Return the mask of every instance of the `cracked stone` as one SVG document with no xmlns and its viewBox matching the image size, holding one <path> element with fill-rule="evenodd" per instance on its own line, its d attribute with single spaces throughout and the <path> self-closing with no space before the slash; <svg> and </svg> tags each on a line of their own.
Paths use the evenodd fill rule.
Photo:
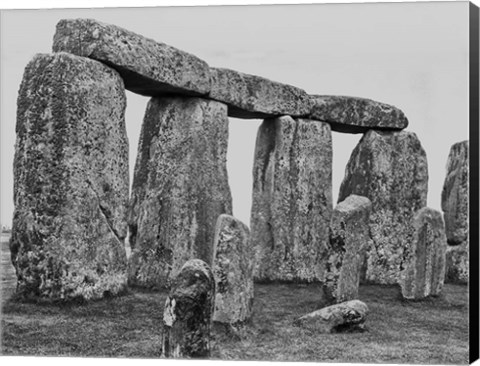
<svg viewBox="0 0 480 366">
<path fill-rule="evenodd" d="M 17 272 L 18 282 L 17 290 L 21 296 L 57 300 L 66 300 L 74 298 L 95 299 L 122 291 L 126 284 L 126 257 L 124 242 L 127 230 L 126 215 L 129 185 L 128 164 L 128 145 L 124 117 L 126 102 L 123 82 L 117 72 L 96 61 L 64 53 L 36 55 L 26 67 L 17 100 L 18 105 L 14 167 L 14 199 L 15 207 L 10 245 L 12 260 Z"/>
</svg>

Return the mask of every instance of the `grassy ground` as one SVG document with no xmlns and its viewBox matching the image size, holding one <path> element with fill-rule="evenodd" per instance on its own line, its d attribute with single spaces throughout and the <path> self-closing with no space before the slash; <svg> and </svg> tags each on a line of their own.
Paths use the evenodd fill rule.
<svg viewBox="0 0 480 366">
<path fill-rule="evenodd" d="M 442 297 L 419 302 L 402 301 L 398 287 L 361 286 L 359 298 L 368 304 L 370 312 L 367 322 L 368 332 L 321 335 L 293 326 L 292 322 L 295 318 L 322 306 L 322 292 L 317 285 L 276 285 L 256 285 L 255 294 L 254 316 L 250 323 L 234 334 L 218 330 L 214 332 L 212 359 L 229 359 L 289 361 L 327 361 L 342 362 L 468 364 L 468 290 L 466 286 L 446 285 Z M 132 291 L 124 296 L 87 304 L 53 305 L 41 305 L 30 303 L 17 303 L 6 296 L 2 296 L 2 353 L 6 355 L 51 355 L 74 356 L 159 357 L 161 346 L 161 324 L 166 294 Z"/>
</svg>

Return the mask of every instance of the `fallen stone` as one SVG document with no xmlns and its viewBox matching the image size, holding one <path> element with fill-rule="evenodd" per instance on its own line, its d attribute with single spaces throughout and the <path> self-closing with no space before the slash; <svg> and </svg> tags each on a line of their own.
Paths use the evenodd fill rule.
<svg viewBox="0 0 480 366">
<path fill-rule="evenodd" d="M 148 96 L 157 96 L 174 94 L 192 96 L 206 95 L 210 90 L 210 72 L 208 64 L 195 56 L 165 44 L 147 38 L 114 25 L 102 23 L 92 19 L 62 19 L 57 25 L 53 43 L 53 52 L 63 51 L 90 58 L 100 61 L 117 70 L 124 80 L 126 88 L 135 93 Z"/>
<path fill-rule="evenodd" d="M 216 225 L 214 245 L 215 251 L 213 268 L 216 284 L 215 307 L 213 321 L 235 325 L 245 322 L 251 317 L 254 295 L 253 272 L 254 251 L 250 237 L 250 232 L 247 226 L 240 221 L 231 216 L 223 214 L 219 217 Z"/>
<path fill-rule="evenodd" d="M 323 281 L 327 256 L 328 230 L 332 209 L 332 147 L 330 126 L 326 123 L 301 119 L 295 120 L 288 116 L 278 118 L 264 121 L 258 130 L 253 171 L 254 177 L 251 222 L 251 233 L 256 252 L 255 278 L 259 281 L 297 281 L 302 282 Z"/>
<path fill-rule="evenodd" d="M 213 310 L 215 291 L 215 282 L 212 271 L 206 263 L 197 259 L 192 259 L 185 263 L 173 284 L 165 303 L 163 319 L 162 348 L 162 354 L 167 358 L 209 358 L 211 349 L 210 342 L 211 322 Z"/>
<path fill-rule="evenodd" d="M 64 53 L 51 54 L 37 54 L 26 67 L 17 100 L 17 134 L 14 163 L 14 198 L 15 208 L 10 246 L 12 262 L 16 270 L 18 281 L 17 292 L 24 297 L 54 300 L 66 300 L 80 298 L 87 300 L 100 298 L 107 294 L 114 295 L 123 290 L 126 284 L 126 256 L 124 241 L 127 231 L 126 217 L 129 187 L 128 160 L 128 145 L 124 116 L 126 101 L 123 82 L 117 72 L 96 61 Z"/>
<path fill-rule="evenodd" d="M 469 248 L 466 242 L 464 244 L 453 246 L 448 246 L 446 254 L 446 269 L 445 282 L 447 283 L 468 284 L 469 280 Z"/>
<path fill-rule="evenodd" d="M 137 286 L 155 288 L 164 288 L 169 286 L 169 280 L 176 275 L 186 261 L 193 258 L 203 259 L 207 264 L 212 265 L 215 227 L 218 216 L 224 213 L 231 214 L 231 195 L 227 177 L 226 160 L 228 137 L 228 122 L 226 106 L 221 103 L 197 98 L 166 97 L 151 99 L 147 107 L 140 137 L 129 211 L 130 243 L 132 247 L 132 253 L 129 259 L 129 284 Z"/>
<path fill-rule="evenodd" d="M 329 306 L 305 315 L 295 320 L 294 325 L 319 333 L 333 333 L 353 331 L 363 331 L 368 312 L 368 308 L 366 304 L 359 300 L 351 300 L 349 301 Z"/>
<path fill-rule="evenodd" d="M 324 286 L 324 293 L 331 303 L 338 303 L 358 298 L 358 290 L 360 278 L 360 273 L 365 259 L 366 251 L 369 245 L 370 238 L 369 233 L 369 216 L 372 204 L 368 198 L 354 195 L 350 195 L 343 201 L 338 204 L 333 211 L 329 232 L 329 243 L 327 251 L 329 255 L 327 262 Z"/>
<path fill-rule="evenodd" d="M 469 235 L 469 141 L 464 141 L 454 144 L 451 148 L 448 159 L 447 166 L 447 173 L 442 192 L 442 209 L 444 216 L 448 245 L 457 245 L 466 244 L 468 247 Z"/>
<path fill-rule="evenodd" d="M 352 194 L 364 196 L 370 199 L 372 203 L 372 210 L 370 216 L 370 229 L 372 241 L 367 253 L 366 281 L 381 284 L 397 284 L 402 268 L 402 263 L 404 256 L 408 255 L 413 238 L 413 216 L 421 208 L 426 206 L 428 183 L 428 169 L 426 155 L 415 133 L 405 131 L 395 132 L 383 132 L 370 130 L 362 138 L 352 153 L 347 166 L 345 176 L 340 188 L 339 202 L 343 201 L 346 197 Z"/>
<path fill-rule="evenodd" d="M 312 95 L 313 104 L 309 118 L 324 121 L 329 123 L 333 131 L 348 133 L 364 133 L 371 129 L 380 130 L 400 130 L 405 129 L 408 125 L 408 120 L 402 111 L 393 106 L 368 99 L 354 97 L 340 96 L 324 96 Z"/>
<path fill-rule="evenodd" d="M 403 263 L 404 271 L 401 277 L 400 284 L 403 297 L 407 299 L 421 299 L 426 297 L 439 295 L 443 287 L 445 274 L 445 255 L 447 244 L 444 225 L 441 212 L 425 207 L 416 212 L 413 220 L 414 232 L 413 240 L 409 255 Z"/>
<path fill-rule="evenodd" d="M 272 81 L 258 76 L 241 73 L 230 69 L 215 68 L 211 68 L 212 82 L 211 89 L 209 97 L 219 101 L 228 105 L 228 115 L 232 117 L 252 119 L 269 118 L 285 115 L 297 117 L 306 116 L 309 114 L 312 104 L 309 95 L 303 90 L 293 86 Z"/>
</svg>

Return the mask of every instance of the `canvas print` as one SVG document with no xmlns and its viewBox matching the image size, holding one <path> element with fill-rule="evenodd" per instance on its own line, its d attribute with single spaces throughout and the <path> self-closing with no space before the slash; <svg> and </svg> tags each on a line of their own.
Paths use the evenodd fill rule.
<svg viewBox="0 0 480 366">
<path fill-rule="evenodd" d="M 469 362 L 469 208 L 470 150 L 478 151 L 478 140 L 470 142 L 469 129 L 469 16 L 479 9 L 467 2 L 334 4 L 27 10 L 2 10 L 1 15 L 1 355 L 55 356 L 379 363 L 464 364 Z"/>
</svg>

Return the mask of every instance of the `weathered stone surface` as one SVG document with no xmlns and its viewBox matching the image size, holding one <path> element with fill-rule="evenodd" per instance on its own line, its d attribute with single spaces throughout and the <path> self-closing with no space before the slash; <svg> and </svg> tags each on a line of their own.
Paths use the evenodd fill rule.
<svg viewBox="0 0 480 366">
<path fill-rule="evenodd" d="M 330 333 L 360 330 L 364 330 L 364 325 L 368 312 L 368 308 L 366 304 L 359 300 L 351 300 L 349 301 L 329 306 L 305 315 L 295 320 L 294 325 L 320 333 Z"/>
<path fill-rule="evenodd" d="M 226 160 L 228 133 L 228 122 L 226 106 L 218 102 L 196 98 L 167 97 L 151 99 L 147 107 L 140 137 L 129 212 L 130 243 L 132 247 L 132 252 L 129 262 L 129 284 L 155 288 L 167 287 L 169 278 L 176 275 L 186 261 L 193 258 L 199 258 L 211 265 L 212 261 L 215 226 L 218 216 L 224 213 L 231 214 L 231 195 L 227 177 Z"/>
<path fill-rule="evenodd" d="M 466 243 L 468 247 L 469 235 L 469 141 L 465 141 L 454 144 L 451 148 L 448 159 L 447 166 L 447 173 L 444 184 L 442 194 L 442 209 L 444 216 L 448 245 L 460 245 Z"/>
<path fill-rule="evenodd" d="M 186 262 L 174 282 L 165 304 L 163 319 L 163 325 L 162 354 L 168 358 L 208 358 L 210 354 L 210 340 L 211 322 L 214 305 L 215 287 L 215 282 L 213 274 L 209 266 L 204 262 L 198 259 L 193 259 Z"/>
<path fill-rule="evenodd" d="M 393 106 L 372 100 L 363 98 L 342 96 L 326 96 L 312 95 L 313 105 L 311 111 L 310 118 L 327 122 L 330 124 L 333 131 L 348 133 L 364 133 L 371 129 L 380 130 L 400 130 L 405 129 L 408 125 L 408 120 L 402 111 Z"/>
<path fill-rule="evenodd" d="M 340 188 L 339 197 L 339 202 L 343 201 L 346 197 L 352 194 L 364 196 L 370 199 L 372 203 L 372 210 L 370 216 L 370 228 L 372 244 L 368 250 L 367 258 L 366 281 L 383 284 L 392 284 L 397 283 L 402 267 L 403 258 L 409 255 L 413 232 L 412 220 L 415 213 L 421 208 L 426 206 L 428 178 L 428 169 L 426 155 L 415 133 L 405 131 L 395 132 L 383 132 L 371 130 L 364 135 L 354 150 L 347 165 L 345 176 Z"/>
<path fill-rule="evenodd" d="M 453 246 L 448 246 L 446 256 L 446 270 L 445 283 L 452 283 L 467 284 L 469 281 L 469 248 L 466 242 L 464 244 Z"/>
<path fill-rule="evenodd" d="M 53 45 L 53 52 L 63 51 L 98 60 L 110 66 L 118 71 L 124 80 L 126 89 L 136 93 L 149 96 L 169 95 L 173 94 L 199 96 L 208 94 L 210 90 L 210 71 L 207 63 L 192 55 L 165 44 L 147 38 L 114 25 L 102 23 L 92 19 L 63 19 L 57 25 Z"/>
<path fill-rule="evenodd" d="M 10 246 L 12 259 L 18 278 L 17 291 L 24 296 L 56 300 L 76 298 L 92 299 L 101 298 L 105 293 L 116 294 L 126 285 L 126 257 L 124 242 L 127 230 L 126 217 L 129 185 L 128 164 L 128 142 L 126 134 L 124 116 L 126 100 L 122 79 L 115 71 L 96 61 L 64 53 L 36 55 L 26 68 L 18 96 L 14 174 L 14 196 L 15 208 Z"/>
<path fill-rule="evenodd" d="M 360 274 L 365 258 L 366 251 L 369 245 L 370 238 L 369 231 L 369 216 L 372 204 L 368 198 L 354 195 L 350 195 L 343 201 L 337 205 L 333 211 L 329 232 L 329 243 L 327 251 L 329 255 L 326 268 L 326 272 L 324 286 L 324 293 L 331 302 L 338 303 L 358 298 L 358 290 L 360 278 Z"/>
<path fill-rule="evenodd" d="M 297 117 L 307 116 L 311 109 L 312 103 L 308 94 L 303 90 L 293 86 L 272 81 L 255 75 L 245 74 L 229 69 L 215 68 L 211 68 L 212 81 L 211 90 L 209 97 L 222 102 L 228 105 L 228 112 L 229 116 L 239 118 L 270 118 L 285 115 Z"/>
<path fill-rule="evenodd" d="M 421 299 L 431 295 L 435 296 L 440 294 L 443 287 L 445 274 L 445 256 L 447 244 L 444 223 L 440 212 L 430 208 L 424 207 L 415 214 L 413 221 L 414 234 L 410 254 L 405 260 L 403 264 L 404 270 L 401 276 L 400 284 L 403 297 L 407 299 Z"/>
<path fill-rule="evenodd" d="M 250 232 L 247 226 L 240 221 L 231 216 L 223 214 L 218 219 L 216 227 L 214 245 L 215 251 L 213 268 L 216 284 L 215 307 L 213 321 L 235 325 L 243 322 L 249 318 L 252 312 L 252 308 L 254 295 L 253 272 L 254 249 L 253 249 L 250 238 Z"/>
<path fill-rule="evenodd" d="M 319 281 L 323 280 L 327 257 L 326 248 L 328 240 L 328 230 L 332 209 L 332 150 L 330 125 L 321 122 L 301 119 L 294 120 L 289 116 L 263 121 L 258 131 L 253 172 L 254 177 L 251 222 L 252 240 L 256 250 L 255 278 L 260 281 Z"/>
</svg>

